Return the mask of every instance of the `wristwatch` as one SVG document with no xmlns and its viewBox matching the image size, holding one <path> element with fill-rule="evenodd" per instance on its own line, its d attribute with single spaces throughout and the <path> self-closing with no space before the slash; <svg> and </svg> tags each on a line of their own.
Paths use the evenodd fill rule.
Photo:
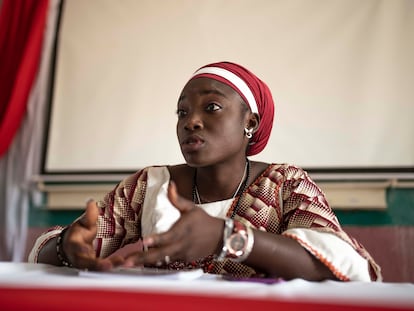
<svg viewBox="0 0 414 311">
<path fill-rule="evenodd" d="M 245 225 L 238 221 L 234 221 L 234 220 L 230 218 L 226 219 L 224 231 L 223 236 L 223 247 L 218 259 L 220 261 L 228 258 L 238 262 L 241 262 L 245 260 L 251 252 L 253 247 L 254 241 L 254 236 L 251 228 Z"/>
</svg>

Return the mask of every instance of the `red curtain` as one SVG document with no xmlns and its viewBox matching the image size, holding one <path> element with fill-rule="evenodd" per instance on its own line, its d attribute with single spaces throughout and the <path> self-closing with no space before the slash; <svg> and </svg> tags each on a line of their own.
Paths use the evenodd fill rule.
<svg viewBox="0 0 414 311">
<path fill-rule="evenodd" d="M 38 70 L 42 47 L 42 42 L 46 21 L 48 5 L 48 0 L 3 0 L 0 9 L 0 157 L 4 155 L 12 141 L 14 136 L 18 130 L 25 114 L 29 95 Z"/>
</svg>

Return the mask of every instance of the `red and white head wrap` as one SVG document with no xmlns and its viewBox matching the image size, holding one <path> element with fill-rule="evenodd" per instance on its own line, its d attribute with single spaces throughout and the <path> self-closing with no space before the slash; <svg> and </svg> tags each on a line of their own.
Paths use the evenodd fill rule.
<svg viewBox="0 0 414 311">
<path fill-rule="evenodd" d="M 210 64 L 202 67 L 193 74 L 190 80 L 199 77 L 206 77 L 216 80 L 229 86 L 235 90 L 242 98 L 249 107 L 252 112 L 258 114 L 260 119 L 259 127 L 251 139 L 247 154 L 249 156 L 255 155 L 261 152 L 265 147 L 269 139 L 273 125 L 274 111 L 274 104 L 271 92 L 267 85 L 255 75 L 245 68 L 237 64 L 229 62 L 219 62 Z"/>
</svg>

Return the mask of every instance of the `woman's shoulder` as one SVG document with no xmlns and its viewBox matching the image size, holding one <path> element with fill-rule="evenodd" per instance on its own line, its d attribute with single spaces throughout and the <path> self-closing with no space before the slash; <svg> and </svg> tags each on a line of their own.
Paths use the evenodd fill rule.
<svg viewBox="0 0 414 311">
<path fill-rule="evenodd" d="M 292 178 L 299 177 L 305 175 L 307 175 L 307 172 L 302 168 L 296 165 L 288 163 L 272 163 L 258 162 L 254 162 L 256 167 L 258 167 L 261 172 L 260 176 L 265 177 L 274 176 L 278 176 L 288 178 Z"/>
<path fill-rule="evenodd" d="M 314 182 L 305 170 L 299 166 L 293 164 L 287 163 L 269 163 L 255 162 L 254 166 L 259 167 L 260 169 L 259 173 L 255 173 L 253 170 L 254 178 L 252 183 L 258 185 L 266 185 L 273 184 L 274 187 L 281 184 L 293 186 L 301 182 L 314 183 Z"/>
</svg>

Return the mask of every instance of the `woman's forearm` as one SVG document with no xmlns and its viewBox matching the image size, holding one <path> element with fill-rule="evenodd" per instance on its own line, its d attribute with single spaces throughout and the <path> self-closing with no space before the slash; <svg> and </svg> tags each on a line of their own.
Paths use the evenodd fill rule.
<svg viewBox="0 0 414 311">
<path fill-rule="evenodd" d="M 302 278 L 311 281 L 318 281 L 328 279 L 336 279 L 332 272 L 328 268 L 305 249 L 296 241 L 286 236 L 273 234 L 256 230 L 254 230 L 254 245 L 251 253 L 244 263 L 251 266 L 257 270 L 265 273 L 270 276 L 280 277 L 286 279 Z"/>
</svg>

